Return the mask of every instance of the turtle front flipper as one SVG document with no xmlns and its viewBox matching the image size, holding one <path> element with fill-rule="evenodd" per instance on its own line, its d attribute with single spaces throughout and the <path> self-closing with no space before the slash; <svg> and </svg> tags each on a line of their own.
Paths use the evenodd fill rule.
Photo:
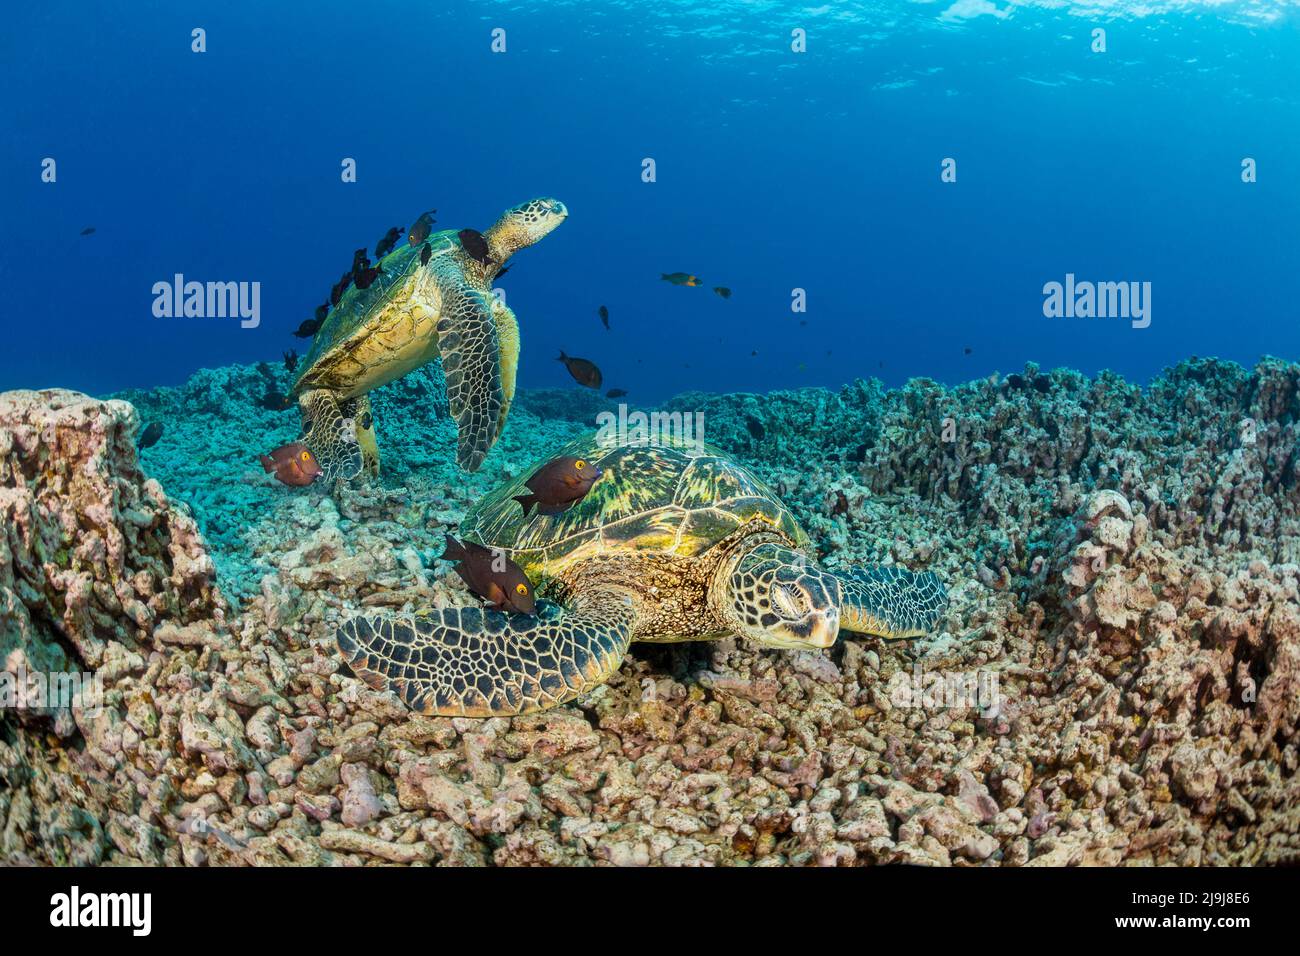
<svg viewBox="0 0 1300 956">
<path fill-rule="evenodd" d="M 947 605 L 947 595 L 944 586 L 933 572 L 916 572 L 893 566 L 880 566 L 836 575 L 841 587 L 841 627 L 851 631 L 893 639 L 913 638 L 929 633 Z"/>
<path fill-rule="evenodd" d="M 492 299 L 494 320 L 496 324 L 500 357 L 501 378 L 504 402 L 493 442 L 498 439 L 503 428 L 515 393 L 518 362 L 520 351 L 520 335 L 518 323 L 514 312 L 497 296 L 493 295 Z"/>
<path fill-rule="evenodd" d="M 356 413 L 356 402 L 341 404 L 332 393 L 324 389 L 316 389 L 302 393 L 299 397 L 302 420 L 302 440 L 321 466 L 323 476 L 327 481 L 348 480 L 357 476 L 363 468 L 362 450 L 358 440 L 357 424 L 353 417 Z"/>
<path fill-rule="evenodd" d="M 334 635 L 340 652 L 355 673 L 376 689 L 393 691 L 413 710 L 428 715 L 482 717 L 518 715 L 549 708 L 572 700 L 602 685 L 621 664 L 630 642 L 635 612 L 631 596 L 616 589 L 600 589 L 588 594 L 570 610 L 544 602 L 535 617 L 472 607 L 435 609 L 404 617 L 359 616 L 346 621 Z"/>
<path fill-rule="evenodd" d="M 458 282 L 449 282 L 444 294 L 440 317 L 437 323 L 438 346 L 444 368 L 450 412 L 458 427 L 457 462 L 466 471 L 477 471 L 499 434 L 507 405 L 502 380 L 501 355 L 492 295 L 473 288 L 462 279 Z"/>
</svg>

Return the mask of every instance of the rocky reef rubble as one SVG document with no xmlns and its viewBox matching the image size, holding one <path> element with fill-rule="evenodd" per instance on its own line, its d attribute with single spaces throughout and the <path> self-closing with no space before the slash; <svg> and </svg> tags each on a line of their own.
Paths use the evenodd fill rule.
<svg viewBox="0 0 1300 956">
<path fill-rule="evenodd" d="M 136 464 L 132 443 L 139 423 L 131 406 L 119 401 L 100 402 L 75 393 L 54 390 L 0 394 L 0 592 L 0 656 L 9 672 L 61 672 L 73 665 L 119 673 L 158 635 L 163 642 L 179 643 L 197 629 L 224 630 L 225 605 L 215 588 L 215 569 L 193 520 L 170 502 L 157 481 L 147 480 Z"/>
<path fill-rule="evenodd" d="M 213 370 L 188 388 L 132 396 L 149 419 L 167 414 L 170 440 L 142 454 L 178 505 L 140 471 L 132 439 L 139 420 L 130 404 L 59 393 L 11 393 L 0 399 L 0 608 L 5 652 L 45 667 L 85 667 L 101 677 L 106 698 L 98 716 L 6 711 L 0 719 L 0 858 L 8 862 L 387 865 L 854 865 L 1278 864 L 1300 862 L 1300 549 L 1297 450 L 1300 433 L 1300 368 L 1268 359 L 1253 370 L 1211 360 L 1183 363 L 1144 390 L 1112 377 L 1035 370 L 949 388 L 919 380 L 894 393 L 864 381 L 841 390 L 679 398 L 674 407 L 705 413 L 708 435 L 776 485 L 805 524 L 827 566 L 896 562 L 934 568 L 948 583 L 953 602 L 934 636 L 906 644 L 847 637 L 827 653 L 766 651 L 738 642 L 635 648 L 614 680 L 577 704 L 535 716 L 490 720 L 420 717 L 348 674 L 330 650 L 334 624 L 357 608 L 471 602 L 459 581 L 434 575 L 428 559 L 477 494 L 590 424 L 585 407 L 564 419 L 559 396 L 523 397 L 482 472 L 466 480 L 450 468 L 452 433 L 423 421 L 438 383 L 415 376 L 376 402 L 387 473 L 377 486 L 297 493 L 269 484 L 245 458 L 268 440 L 249 370 Z M 236 611 L 219 594 L 194 521 L 209 539 L 222 589 L 240 595 Z M 189 470 L 215 441 L 232 450 L 203 473 Z"/>
</svg>

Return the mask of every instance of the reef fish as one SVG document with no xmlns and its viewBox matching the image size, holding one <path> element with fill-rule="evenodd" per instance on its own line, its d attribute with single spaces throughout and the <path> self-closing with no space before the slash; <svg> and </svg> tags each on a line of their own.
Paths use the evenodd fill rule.
<svg viewBox="0 0 1300 956">
<path fill-rule="evenodd" d="M 375 248 L 375 255 L 377 259 L 384 258 L 394 247 L 402 234 L 403 226 L 397 226 L 389 229 L 377 244 Z"/>
<path fill-rule="evenodd" d="M 490 261 L 489 251 L 487 242 L 483 234 L 476 230 L 467 228 L 460 231 L 458 237 L 466 253 L 482 265 Z"/>
<path fill-rule="evenodd" d="M 601 305 L 598 310 L 598 314 L 606 330 L 610 329 L 609 320 L 609 311 L 605 305 Z"/>
<path fill-rule="evenodd" d="M 533 474 L 525 484 L 531 493 L 513 497 L 523 507 L 523 513 L 526 517 L 535 506 L 539 514 L 552 515 L 562 513 L 586 496 L 594 484 L 604 474 L 601 469 L 584 459 L 571 456 L 563 456 L 546 463 Z"/>
<path fill-rule="evenodd" d="M 282 411 L 291 407 L 294 403 L 281 391 L 272 386 L 267 391 L 262 398 L 259 403 L 263 408 L 274 411 Z"/>
<path fill-rule="evenodd" d="M 413 225 L 407 237 L 410 246 L 416 246 L 425 241 L 431 233 L 431 226 L 435 221 L 431 216 L 437 210 L 432 210 L 422 214 Z"/>
<path fill-rule="evenodd" d="M 714 287 L 713 290 L 716 294 L 725 299 L 731 298 L 731 290 L 726 287 Z"/>
<path fill-rule="evenodd" d="M 330 300 L 330 305 L 337 305 L 348 286 L 353 281 L 353 274 L 349 272 L 343 275 L 338 283 L 333 286 L 331 291 Z"/>
<path fill-rule="evenodd" d="M 367 264 L 365 267 L 356 272 L 354 278 L 354 283 L 358 289 L 364 290 L 369 288 L 373 283 L 382 273 L 382 269 L 378 266 L 371 267 Z"/>
<path fill-rule="evenodd" d="M 298 365 L 299 357 L 295 350 L 291 349 L 283 353 L 284 368 L 291 373 L 295 371 Z"/>
<path fill-rule="evenodd" d="M 420 254 L 420 261 L 421 265 L 427 265 L 427 264 L 431 257 L 431 247 L 427 242 L 422 248 Z"/>
<path fill-rule="evenodd" d="M 80 236 L 86 236 L 94 234 L 96 231 L 95 227 L 89 226 L 80 231 Z"/>
<path fill-rule="evenodd" d="M 138 441 L 138 449 L 146 449 L 156 444 L 163 434 L 164 428 L 161 422 L 156 421 L 151 423 L 145 428 Z"/>
<path fill-rule="evenodd" d="M 310 451 L 301 443 L 295 442 L 278 447 L 266 455 L 259 456 L 259 460 L 267 473 L 273 473 L 279 481 L 290 486 L 299 487 L 310 485 L 322 472 L 320 465 Z"/>
<path fill-rule="evenodd" d="M 448 534 L 445 541 L 445 549 L 442 559 L 454 562 L 456 572 L 473 592 L 499 610 L 528 614 L 535 614 L 536 608 L 532 585 L 523 570 L 500 550 L 458 541 Z"/>
<path fill-rule="evenodd" d="M 295 337 L 304 338 L 309 338 L 315 335 L 319 328 L 322 321 L 320 318 L 304 320 L 293 334 Z"/>
<path fill-rule="evenodd" d="M 590 361 L 582 358 L 569 357 L 562 350 L 557 360 L 564 363 L 568 371 L 575 381 L 584 386 L 598 389 L 602 383 L 602 375 L 598 367 Z"/>
<path fill-rule="evenodd" d="M 620 398 L 625 396 L 629 393 L 624 389 L 616 388 L 609 390 L 606 394 L 606 398 Z"/>
<path fill-rule="evenodd" d="M 702 284 L 702 280 L 697 276 L 681 272 L 675 272 L 668 274 L 661 274 L 661 279 L 675 285 L 696 287 Z"/>
</svg>

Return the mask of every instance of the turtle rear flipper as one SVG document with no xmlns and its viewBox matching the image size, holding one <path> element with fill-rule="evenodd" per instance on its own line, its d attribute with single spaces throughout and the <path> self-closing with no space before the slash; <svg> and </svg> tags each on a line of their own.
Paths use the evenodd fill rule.
<svg viewBox="0 0 1300 956">
<path fill-rule="evenodd" d="M 492 296 L 473 288 L 462 280 L 446 292 L 437 326 L 438 348 L 442 358 L 450 411 L 458 426 L 457 462 L 466 471 L 477 471 L 501 430 L 507 403 L 503 383 L 500 346 Z"/>
<path fill-rule="evenodd" d="M 512 614 L 472 607 L 435 609 L 404 617 L 359 616 L 346 621 L 334 635 L 339 651 L 356 674 L 376 689 L 393 691 L 413 710 L 428 715 L 480 717 L 506 716 L 529 713 L 570 701 L 602 685 L 620 665 L 629 645 L 635 613 L 630 598 L 614 590 L 599 590 L 584 598 L 580 609 L 569 610 L 543 602 L 537 616 Z"/>
<path fill-rule="evenodd" d="M 354 417 L 363 399 L 340 404 L 332 393 L 322 388 L 302 393 L 299 398 L 302 420 L 302 441 L 312 453 L 321 467 L 324 479 L 328 481 L 347 480 L 356 477 L 363 468 L 362 448 L 358 438 L 358 427 Z M 364 402 L 367 416 L 369 402 Z M 373 430 L 369 434 L 373 446 Z"/>
<path fill-rule="evenodd" d="M 930 631 L 948 604 L 944 586 L 933 572 L 918 573 L 894 566 L 880 566 L 836 575 L 842 590 L 840 614 L 841 627 L 850 631 L 894 639 L 901 639 L 922 636 Z"/>
</svg>

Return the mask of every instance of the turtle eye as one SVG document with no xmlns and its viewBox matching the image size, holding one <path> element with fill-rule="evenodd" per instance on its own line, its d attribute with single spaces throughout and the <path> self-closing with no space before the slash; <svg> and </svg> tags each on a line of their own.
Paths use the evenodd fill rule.
<svg viewBox="0 0 1300 956">
<path fill-rule="evenodd" d="M 774 584 L 771 590 L 772 603 L 781 614 L 788 619 L 799 619 L 808 610 L 806 599 L 797 591 L 785 585 L 779 584 Z"/>
<path fill-rule="evenodd" d="M 586 468 L 587 464 L 584 460 L 579 459 L 575 463 L 575 468 L 580 471 Z"/>
<path fill-rule="evenodd" d="M 526 585 L 522 583 L 520 583 L 515 586 L 516 593 L 522 596 L 528 594 L 528 589 Z"/>
</svg>

